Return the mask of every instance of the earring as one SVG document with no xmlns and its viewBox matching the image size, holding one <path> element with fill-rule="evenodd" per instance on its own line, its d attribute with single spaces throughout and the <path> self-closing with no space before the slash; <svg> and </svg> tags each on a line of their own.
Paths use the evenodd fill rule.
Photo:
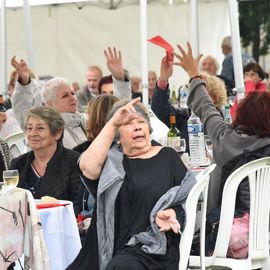
<svg viewBox="0 0 270 270">
<path fill-rule="evenodd" d="M 120 141 L 119 140 L 116 142 L 119 150 L 122 151 L 122 149 Z"/>
</svg>

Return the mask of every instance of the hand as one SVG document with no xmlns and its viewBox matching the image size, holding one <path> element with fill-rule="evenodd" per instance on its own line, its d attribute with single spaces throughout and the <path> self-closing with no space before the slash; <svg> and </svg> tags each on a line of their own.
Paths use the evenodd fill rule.
<svg viewBox="0 0 270 270">
<path fill-rule="evenodd" d="M 201 58 L 204 55 L 200 54 L 195 58 L 194 58 L 192 54 L 192 50 L 191 46 L 189 42 L 187 42 L 187 45 L 188 49 L 187 54 L 184 50 L 180 45 L 177 45 L 177 46 L 180 51 L 182 55 L 182 57 L 180 54 L 174 53 L 175 57 L 179 59 L 181 61 L 177 62 L 174 62 L 173 64 L 181 66 L 188 74 L 190 78 L 196 76 L 200 75 L 199 68 L 199 62 Z"/>
<path fill-rule="evenodd" d="M 157 214 L 155 221 L 156 223 L 159 227 L 161 232 L 166 232 L 170 230 L 173 230 L 174 233 L 178 234 L 181 228 L 180 224 L 179 223 L 176 218 L 176 214 L 174 210 L 170 208 L 168 209 L 159 211 Z"/>
<path fill-rule="evenodd" d="M 132 100 L 124 106 L 118 109 L 115 113 L 111 120 L 110 120 L 115 127 L 118 128 L 122 125 L 126 124 L 134 119 L 138 118 L 139 116 L 136 111 L 133 105 L 139 102 L 140 101 L 140 97 L 137 98 Z"/>
<path fill-rule="evenodd" d="M 124 81 L 125 79 L 125 77 L 122 62 L 121 50 L 117 53 L 115 46 L 112 51 L 111 47 L 108 47 L 107 52 L 105 49 L 104 52 L 107 62 L 106 64 L 112 75 L 114 77 L 118 80 L 120 80 Z"/>
<path fill-rule="evenodd" d="M 19 62 L 16 60 L 16 56 L 13 56 L 11 60 L 11 64 L 16 70 L 19 76 L 20 82 L 24 85 L 28 84 L 30 77 L 30 72 L 27 64 L 24 60 L 20 59 L 22 60 Z"/>
<path fill-rule="evenodd" d="M 162 58 L 160 69 L 160 77 L 159 79 L 166 82 L 171 77 L 173 73 L 173 66 L 171 62 L 170 63 L 169 59 L 167 55 L 166 56 Z"/>
</svg>

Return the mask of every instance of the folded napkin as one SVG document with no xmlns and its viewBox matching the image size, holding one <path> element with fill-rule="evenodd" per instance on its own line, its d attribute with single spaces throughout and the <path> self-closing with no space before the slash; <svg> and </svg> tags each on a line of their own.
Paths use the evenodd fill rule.
<svg viewBox="0 0 270 270">
<path fill-rule="evenodd" d="M 68 203 L 39 203 L 41 204 L 36 204 L 37 209 L 53 208 L 54 207 L 66 206 L 70 204 Z"/>
</svg>

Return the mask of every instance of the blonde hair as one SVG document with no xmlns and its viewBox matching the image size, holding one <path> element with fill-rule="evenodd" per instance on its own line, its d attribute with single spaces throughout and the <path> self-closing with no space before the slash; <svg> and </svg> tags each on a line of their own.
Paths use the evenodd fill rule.
<svg viewBox="0 0 270 270">
<path fill-rule="evenodd" d="M 207 88 L 208 93 L 212 100 L 216 108 L 219 110 L 227 103 L 227 93 L 226 89 L 225 84 L 222 80 L 215 76 L 210 75 L 204 72 L 201 73 L 203 74 L 201 74 L 206 85 L 206 90 Z"/>
</svg>

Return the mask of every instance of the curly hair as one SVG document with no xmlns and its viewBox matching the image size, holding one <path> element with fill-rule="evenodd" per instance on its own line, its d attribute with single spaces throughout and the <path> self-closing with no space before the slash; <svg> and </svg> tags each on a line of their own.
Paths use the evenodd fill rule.
<svg viewBox="0 0 270 270">
<path fill-rule="evenodd" d="M 219 110 L 227 103 L 227 91 L 224 83 L 222 80 L 215 76 L 210 75 L 204 72 L 201 73 L 202 77 L 206 85 L 206 90 L 207 88 L 208 93 L 211 98 L 213 102 L 215 107 Z"/>
</svg>

